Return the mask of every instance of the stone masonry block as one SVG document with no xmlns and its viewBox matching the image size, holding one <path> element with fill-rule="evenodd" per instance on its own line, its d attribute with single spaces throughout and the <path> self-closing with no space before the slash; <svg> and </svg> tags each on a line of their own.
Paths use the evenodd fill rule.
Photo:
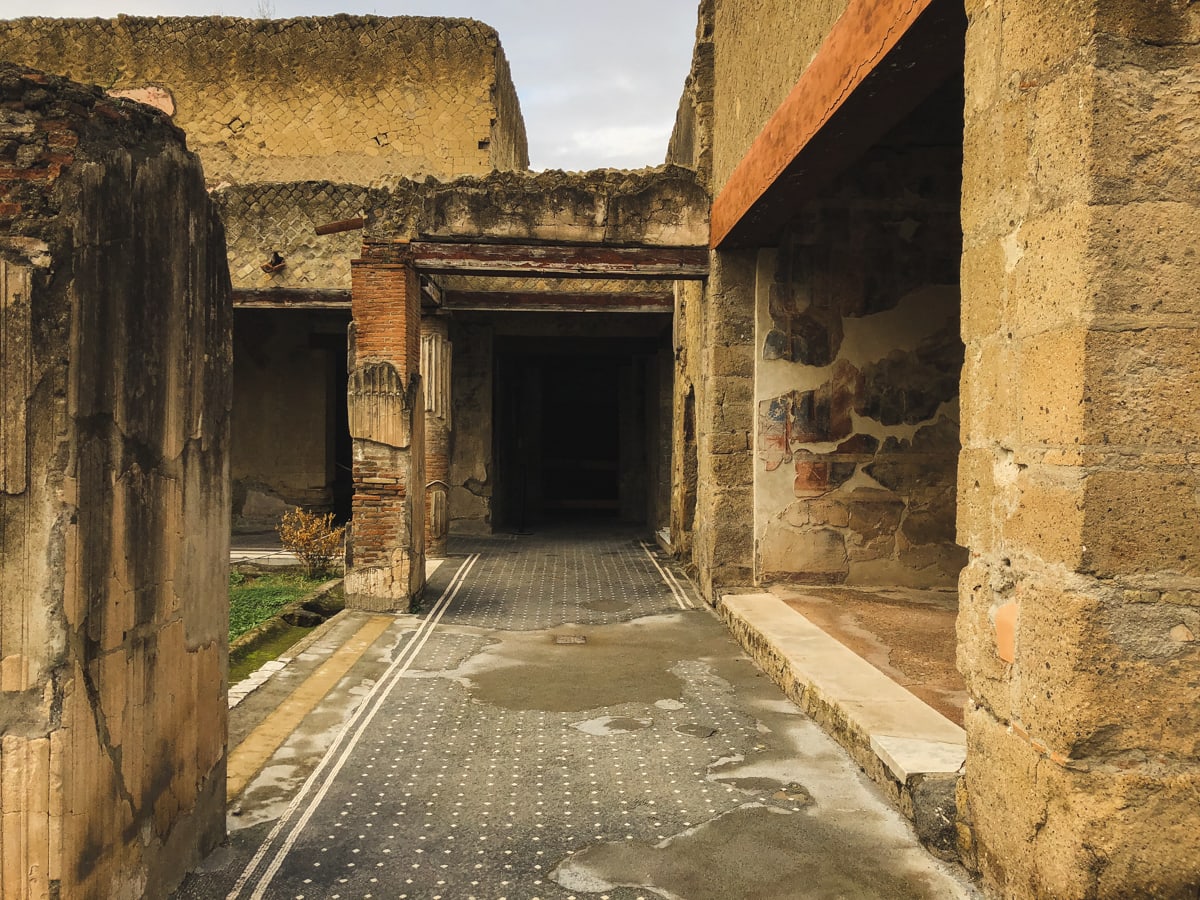
<svg viewBox="0 0 1200 900">
<path fill-rule="evenodd" d="M 990 448 L 964 448 L 958 458 L 957 477 L 956 531 L 958 543 L 977 554 L 991 552 L 995 545 L 997 530 L 995 468 L 997 457 Z"/>
<path fill-rule="evenodd" d="M 1059 564 L 1074 568 L 1080 565 L 1084 552 L 1084 477 L 1076 468 L 1040 466 L 1018 467 L 1010 484 L 1005 485 L 1006 493 L 1000 500 L 998 512 L 1006 507 L 1007 515 L 1002 525 L 1003 543 L 1007 553 L 1031 557 L 1046 563 Z"/>
<path fill-rule="evenodd" d="M 1169 323 L 1177 318 L 1188 322 L 1194 314 L 1195 285 L 1200 279 L 1200 255 L 1195 246 L 1196 235 L 1200 233 L 1200 203 L 1164 201 L 1092 206 L 1094 228 L 1091 239 L 1096 281 L 1094 288 L 1097 314 L 1111 321 L 1126 322 Z"/>
<path fill-rule="evenodd" d="M 1200 138 L 1200 123 L 1193 114 L 1196 93 L 1200 90 L 1200 51 L 1175 48 L 1151 48 L 1140 42 L 1123 43 L 1110 39 L 1101 39 L 1102 66 L 1095 70 L 1096 96 L 1092 163 L 1098 198 L 1110 203 L 1127 203 L 1141 201 L 1173 201 L 1200 202 L 1200 178 L 1191 149 Z"/>
<path fill-rule="evenodd" d="M 1029 219 L 1003 241 L 1009 278 L 1007 284 L 1011 317 L 1007 327 L 1017 336 L 1021 337 L 1076 327 L 1087 321 L 1092 303 L 1091 274 L 1094 264 L 1089 245 L 1092 216 L 1091 208 L 1083 203 L 1068 203 Z"/>
<path fill-rule="evenodd" d="M 1084 761 L 1128 752 L 1167 759 L 1195 759 L 1200 749 L 1200 706 L 1194 702 L 1196 672 L 1200 670 L 1200 644 L 1174 640 L 1170 630 L 1184 621 L 1193 629 L 1200 628 L 1200 611 L 1159 605 L 1144 608 L 1102 598 L 1093 593 L 1063 590 L 1057 580 L 1024 579 L 1015 589 L 1019 613 L 1016 662 L 1020 677 L 1014 680 L 1013 714 L 1033 738 L 1053 752 Z"/>
<path fill-rule="evenodd" d="M 1006 319 L 1006 307 L 1008 289 L 1005 246 L 1000 238 L 990 238 L 978 244 L 964 247 L 961 264 L 962 303 L 961 310 L 961 337 L 968 344 L 995 334 Z"/>
<path fill-rule="evenodd" d="M 1023 340 L 1019 346 L 1016 363 L 1021 374 L 1018 392 L 1018 433 L 1022 444 L 1048 444 L 1058 446 L 1074 446 L 1082 440 L 1086 415 L 1084 383 L 1087 333 L 1080 328 L 1054 332 L 1045 332 Z"/>
<path fill-rule="evenodd" d="M 977 447 L 999 442 L 1011 447 L 1015 442 L 1017 421 L 1016 412 L 1016 383 L 1012 373 L 1016 370 L 1019 346 L 1004 334 L 997 334 L 989 338 L 974 342 L 966 348 L 960 383 L 959 395 L 962 444 L 966 447 Z"/>
<path fill-rule="evenodd" d="M 998 654 L 994 620 L 997 609 L 1011 600 L 1011 588 L 1005 581 L 1003 568 L 977 557 L 970 560 L 959 574 L 959 610 L 956 622 L 957 646 L 957 665 L 964 678 L 967 690 L 974 703 L 984 706 L 995 716 L 1005 721 L 1012 719 L 1010 678 L 1011 668 Z"/>
<path fill-rule="evenodd" d="M 1087 338 L 1087 395 L 1090 400 L 1085 442 L 1093 445 L 1108 444 L 1138 447 L 1158 446 L 1173 449 L 1193 443 L 1200 433 L 1200 328 L 1160 328 L 1126 331 L 1092 331 Z"/>
<path fill-rule="evenodd" d="M 1096 472 L 1087 478 L 1082 500 L 1084 514 L 1082 536 L 1084 550 L 1082 560 L 1084 570 L 1103 578 L 1139 575 L 1200 577 L 1200 511 L 1197 499 L 1200 494 L 1200 479 L 1191 468 L 1179 472 L 1111 471 Z"/>
</svg>

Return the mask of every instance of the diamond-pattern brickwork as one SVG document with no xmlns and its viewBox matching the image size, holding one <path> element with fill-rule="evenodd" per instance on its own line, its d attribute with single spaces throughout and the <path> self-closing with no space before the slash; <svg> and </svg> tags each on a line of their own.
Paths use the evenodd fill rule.
<svg viewBox="0 0 1200 900">
<path fill-rule="evenodd" d="M 399 175 L 444 177 L 526 167 L 527 153 L 523 121 L 498 36 L 492 28 L 472 20 L 410 17 L 338 17 L 259 20 L 228 18 L 122 18 L 67 20 L 31 18 L 0 22 L 0 57 L 117 91 L 151 91 L 175 109 L 173 120 L 187 132 L 189 146 L 200 154 L 209 184 L 320 179 L 374 186 Z"/>
<path fill-rule="evenodd" d="M 231 277 L 235 290 L 259 290 L 278 288 L 314 290 L 350 290 L 350 262 L 361 251 L 361 231 L 353 230 L 321 236 L 315 233 L 316 226 L 361 216 L 369 206 L 373 190 L 357 185 L 315 181 L 228 186 L 213 193 L 226 225 L 227 246 Z M 274 251 L 284 257 L 285 265 L 279 272 L 267 273 L 261 268 Z"/>
</svg>

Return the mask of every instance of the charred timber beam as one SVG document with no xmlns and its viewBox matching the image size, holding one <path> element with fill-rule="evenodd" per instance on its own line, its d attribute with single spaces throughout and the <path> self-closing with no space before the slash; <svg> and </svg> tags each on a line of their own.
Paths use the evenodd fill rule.
<svg viewBox="0 0 1200 900">
<path fill-rule="evenodd" d="M 710 244 L 714 249 L 769 244 L 795 212 L 796 205 L 816 195 L 950 77 L 961 71 L 965 49 L 966 16 L 960 0 L 852 0 L 807 69 L 757 137 L 712 204 Z"/>
<path fill-rule="evenodd" d="M 482 292 L 452 291 L 444 293 L 443 308 L 447 310 L 513 312 L 610 312 L 672 314 L 674 307 L 674 294 L 669 291 L 649 293 L 605 293 L 599 292 L 559 293 L 553 292 L 535 293 L 486 291 Z"/>
<path fill-rule="evenodd" d="M 332 222 L 315 227 L 315 233 L 321 236 L 362 229 L 365 226 L 366 218 L 359 217 Z"/>
<path fill-rule="evenodd" d="M 423 274 L 453 274 L 457 275 L 658 280 L 694 280 L 708 277 L 708 249 L 701 247 L 633 247 L 485 244 L 438 242 L 413 242 L 407 245 L 408 258 L 415 269 Z"/>
<path fill-rule="evenodd" d="M 233 305 L 235 309 L 350 309 L 351 295 L 349 290 L 312 290 L 277 288 L 265 290 L 233 290 Z"/>
</svg>

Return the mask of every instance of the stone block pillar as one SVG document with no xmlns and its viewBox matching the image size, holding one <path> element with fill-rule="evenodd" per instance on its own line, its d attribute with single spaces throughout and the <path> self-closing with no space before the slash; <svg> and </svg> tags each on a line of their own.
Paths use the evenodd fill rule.
<svg viewBox="0 0 1200 900">
<path fill-rule="evenodd" d="M 420 289 L 417 275 L 404 259 L 403 245 L 367 245 L 362 258 L 352 263 L 352 320 L 350 336 L 349 422 L 353 445 L 353 474 L 354 492 L 346 591 L 349 606 L 371 610 L 407 610 L 424 585 L 424 403 L 420 388 Z"/>
<path fill-rule="evenodd" d="M 449 497 L 451 423 L 451 382 L 452 346 L 448 338 L 448 320 L 445 316 L 427 315 L 421 319 L 421 374 L 424 391 L 425 439 L 425 551 L 428 556 L 440 558 L 445 555 L 450 520 Z"/>
<path fill-rule="evenodd" d="M 968 1 L 964 183 L 963 334 L 967 347 L 963 376 L 958 535 L 971 557 L 960 581 L 959 662 L 968 684 L 968 758 L 960 807 L 963 844 L 993 894 L 1015 898 L 1186 897 L 1200 889 L 1200 828 L 1196 828 L 1196 798 L 1200 793 L 1200 474 L 1200 406 L 1200 188 L 1196 108 L 1200 77 L 1200 13 L 1194 5 L 1100 0 L 1053 4 L 1030 0 Z"/>
<path fill-rule="evenodd" d="M 756 250 L 714 252 L 711 273 L 702 304 L 701 345 L 691 350 L 700 354 L 696 387 L 697 488 L 693 556 L 703 594 L 713 604 L 722 588 L 753 583 L 753 474 L 751 448 L 753 413 L 753 359 Z"/>
</svg>

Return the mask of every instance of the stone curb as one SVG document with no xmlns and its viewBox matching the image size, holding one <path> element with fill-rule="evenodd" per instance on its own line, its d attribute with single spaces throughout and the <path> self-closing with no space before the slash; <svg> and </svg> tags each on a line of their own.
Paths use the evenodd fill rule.
<svg viewBox="0 0 1200 900">
<path fill-rule="evenodd" d="M 737 641 L 784 693 L 842 746 L 865 773 L 913 823 L 921 842 L 935 855 L 947 861 L 959 861 L 955 793 L 965 752 L 965 732 L 769 593 L 722 595 L 716 610 Z"/>
</svg>

